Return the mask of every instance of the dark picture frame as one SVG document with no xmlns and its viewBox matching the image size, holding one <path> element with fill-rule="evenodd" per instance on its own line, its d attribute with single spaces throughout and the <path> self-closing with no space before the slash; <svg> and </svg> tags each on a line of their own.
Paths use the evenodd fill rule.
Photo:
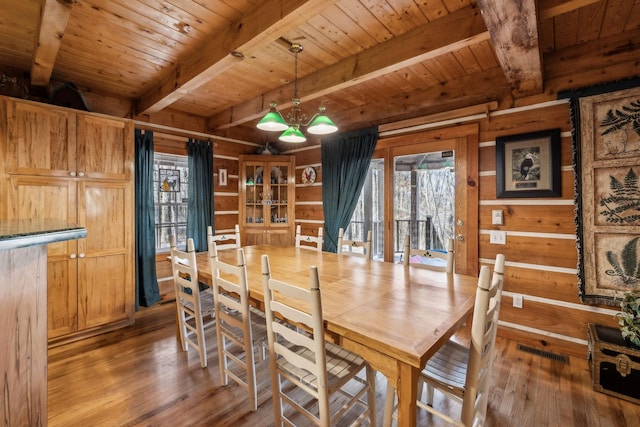
<svg viewBox="0 0 640 427">
<path fill-rule="evenodd" d="M 560 142 L 560 128 L 502 137 L 496 137 L 496 198 L 526 198 L 561 197 Z"/>
</svg>

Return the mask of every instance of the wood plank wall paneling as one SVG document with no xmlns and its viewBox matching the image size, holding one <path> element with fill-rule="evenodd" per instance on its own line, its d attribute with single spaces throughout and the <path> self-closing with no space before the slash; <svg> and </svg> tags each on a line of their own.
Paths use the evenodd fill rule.
<svg viewBox="0 0 640 427">
<path fill-rule="evenodd" d="M 321 159 L 320 146 L 318 145 L 316 146 L 301 150 L 292 150 L 292 152 L 284 153 L 282 154 L 294 154 L 296 157 L 296 169 L 300 170 L 304 167 L 310 165 L 321 164 Z"/>
<path fill-rule="evenodd" d="M 480 200 L 496 200 L 496 177 L 494 173 L 493 175 L 479 177 L 480 184 L 479 188 L 480 194 Z M 574 191 L 573 176 L 573 172 L 570 170 L 561 170 L 561 200 L 573 200 Z M 480 163 L 481 167 L 482 163 Z"/>
<path fill-rule="evenodd" d="M 491 259 L 495 259 L 496 255 L 500 253 L 509 253 L 509 262 L 529 264 L 535 264 L 569 269 L 574 268 L 577 264 L 577 257 L 575 240 L 571 239 L 559 239 L 547 237 L 538 237 L 533 234 L 522 237 L 512 235 L 507 230 L 506 245 L 499 245 L 489 244 L 489 234 L 480 234 L 479 238 L 480 252 L 480 258 Z"/>
<path fill-rule="evenodd" d="M 214 197 L 214 211 L 237 211 L 238 207 L 237 194 L 235 193 L 217 193 Z M 216 223 L 216 229 L 218 228 Z"/>
<path fill-rule="evenodd" d="M 322 185 L 310 185 L 308 186 L 301 186 L 297 187 L 296 196 L 296 202 L 322 202 Z"/>
<path fill-rule="evenodd" d="M 316 231 L 319 226 L 323 226 L 324 220 L 324 216 L 323 207 L 321 204 L 313 205 L 296 205 L 296 223 L 302 223 L 303 229 L 306 227 L 310 229 L 314 228 Z"/>
<path fill-rule="evenodd" d="M 569 205 L 553 205 L 537 206 L 509 205 L 507 201 L 505 204 L 497 205 L 486 205 L 480 206 L 479 219 L 481 229 L 500 229 L 500 226 L 493 226 L 491 223 L 492 210 L 502 210 L 503 214 L 504 222 L 509 224 L 509 231 L 533 231 L 541 233 L 550 233 L 571 234 L 575 234 L 575 224 L 573 218 L 575 208 L 573 204 Z"/>
<path fill-rule="evenodd" d="M 295 210 L 296 224 L 301 224 L 301 233 L 304 235 L 317 235 L 318 227 L 324 227 L 324 213 L 322 203 L 322 177 L 321 154 L 320 145 L 316 145 L 293 151 L 285 154 L 294 154 L 296 158 L 296 203 Z M 308 166 L 312 166 L 316 172 L 316 179 L 314 185 L 303 185 L 301 177 L 303 169 Z"/>
<path fill-rule="evenodd" d="M 500 320 L 512 323 L 522 324 L 554 334 L 566 336 L 581 339 L 585 339 L 584 326 L 591 321 L 600 324 L 611 324 L 612 316 L 607 313 L 597 313 L 585 311 L 577 309 L 565 310 L 561 307 L 535 301 L 525 301 L 522 309 L 514 308 L 512 302 L 512 298 L 508 296 L 504 296 L 502 301 L 503 303 L 500 314 Z M 562 309 L 562 316 L 558 315 Z"/>
<path fill-rule="evenodd" d="M 575 278 L 575 273 L 570 273 L 538 269 L 509 266 L 509 274 L 510 280 L 504 283 L 504 292 L 522 293 L 526 295 L 571 303 L 579 304 L 577 281 L 575 286 L 567 286 L 567 283 L 571 283 Z"/>
</svg>

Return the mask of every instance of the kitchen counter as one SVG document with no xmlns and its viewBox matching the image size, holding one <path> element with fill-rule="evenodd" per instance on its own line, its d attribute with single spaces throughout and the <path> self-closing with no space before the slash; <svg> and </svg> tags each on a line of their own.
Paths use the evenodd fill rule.
<svg viewBox="0 0 640 427">
<path fill-rule="evenodd" d="M 14 249 L 18 248 L 86 237 L 86 229 L 82 227 L 57 219 L 30 219 L 28 220 L 0 220 L 0 250 Z"/>
<path fill-rule="evenodd" d="M 6 425 L 23 426 L 47 426 L 47 244 L 86 237 L 86 229 L 63 221 L 52 219 L 33 219 L 31 220 L 0 220 L 0 314 L 0 373 L 3 379 L 3 405 L 0 405 L 0 418 Z"/>
</svg>

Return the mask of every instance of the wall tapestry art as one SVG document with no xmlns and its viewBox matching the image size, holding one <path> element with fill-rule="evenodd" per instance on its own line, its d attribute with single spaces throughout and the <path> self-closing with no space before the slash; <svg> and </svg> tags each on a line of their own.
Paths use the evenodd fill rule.
<svg viewBox="0 0 640 427">
<path fill-rule="evenodd" d="M 623 292 L 640 289 L 640 87 L 629 89 L 572 99 L 573 143 L 573 155 L 575 174 L 575 183 L 579 294 L 582 302 L 619 306 Z"/>
</svg>

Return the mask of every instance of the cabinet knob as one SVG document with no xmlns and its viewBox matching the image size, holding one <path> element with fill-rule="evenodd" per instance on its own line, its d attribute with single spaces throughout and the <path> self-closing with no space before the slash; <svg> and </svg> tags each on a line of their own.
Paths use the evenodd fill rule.
<svg viewBox="0 0 640 427">
<path fill-rule="evenodd" d="M 73 253 L 75 254 L 70 254 L 70 259 L 75 259 L 77 256 L 77 254 Z"/>
<path fill-rule="evenodd" d="M 80 253 L 79 256 L 79 258 L 85 258 L 85 253 Z"/>
<path fill-rule="evenodd" d="M 84 172 L 80 172 L 79 171 L 78 176 L 83 177 L 85 176 L 85 173 Z"/>
<path fill-rule="evenodd" d="M 70 174 L 70 176 L 74 177 L 76 176 L 76 172 L 75 171 L 71 171 Z"/>
</svg>

